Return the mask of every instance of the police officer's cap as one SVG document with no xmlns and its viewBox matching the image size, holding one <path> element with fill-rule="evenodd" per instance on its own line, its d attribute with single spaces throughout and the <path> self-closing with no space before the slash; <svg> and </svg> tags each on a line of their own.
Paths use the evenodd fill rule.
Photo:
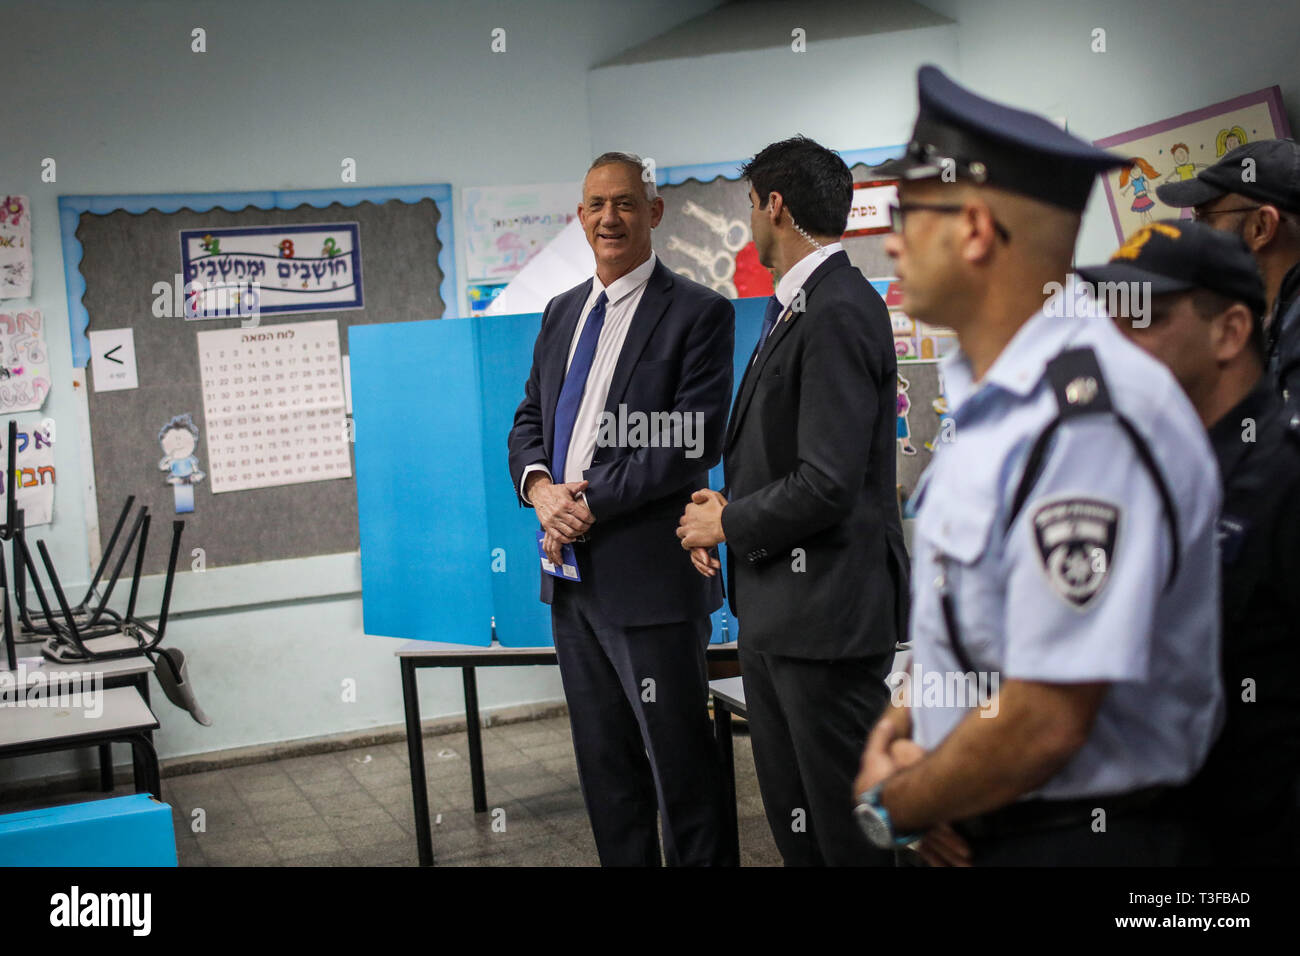
<svg viewBox="0 0 1300 956">
<path fill-rule="evenodd" d="M 1240 194 L 1293 213 L 1300 213 L 1300 145 L 1290 139 L 1271 139 L 1247 143 L 1228 152 L 1216 163 L 1203 169 L 1192 179 L 1158 186 L 1155 193 L 1163 203 L 1178 208 L 1198 206 L 1230 193 Z"/>
<path fill-rule="evenodd" d="M 1113 255 L 1107 265 L 1078 269 L 1079 276 L 1092 283 L 1150 283 L 1150 294 L 1155 295 L 1203 289 L 1217 293 L 1233 301 L 1245 303 L 1256 317 L 1263 313 L 1265 302 L 1264 289 L 1256 261 L 1243 241 L 1237 236 L 1191 220 L 1165 220 L 1144 226 L 1133 233 Z"/>
<path fill-rule="evenodd" d="M 918 73 L 919 110 L 911 140 L 903 157 L 883 163 L 872 170 L 874 178 L 910 181 L 943 177 L 946 168 L 959 179 L 980 184 L 987 184 L 1080 213 L 1085 207 L 1096 173 L 1124 165 L 1126 160 L 1071 135 L 1046 118 L 987 100 L 955 83 L 936 67 L 925 65 Z"/>
</svg>

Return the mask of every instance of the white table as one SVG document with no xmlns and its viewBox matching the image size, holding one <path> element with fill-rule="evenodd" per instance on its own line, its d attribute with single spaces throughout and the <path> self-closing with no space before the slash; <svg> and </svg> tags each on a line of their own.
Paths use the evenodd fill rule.
<svg viewBox="0 0 1300 956">
<path fill-rule="evenodd" d="M 98 675 L 103 688 L 134 687 L 147 706 L 151 704 L 149 694 L 148 679 L 155 669 L 153 662 L 142 654 L 137 656 L 85 662 L 55 663 L 38 656 L 19 659 L 28 684 L 37 679 L 37 674 L 69 674 Z M 114 790 L 112 744 L 107 742 L 99 745 L 100 786 L 103 793 Z M 112 636 L 96 640 L 112 641 Z M 107 651 L 111 647 L 101 647 Z"/>
<path fill-rule="evenodd" d="M 95 707 L 88 707 L 85 694 L 78 702 L 72 694 L 64 703 L 53 697 L 38 702 L 25 700 L 23 707 L 10 703 L 0 708 L 0 758 L 20 756 L 123 742 L 132 746 L 136 792 L 147 792 L 161 800 L 159 763 L 149 733 L 159 727 L 157 719 L 136 688 L 128 686 L 105 689 L 101 686 L 95 693 Z"/>
</svg>

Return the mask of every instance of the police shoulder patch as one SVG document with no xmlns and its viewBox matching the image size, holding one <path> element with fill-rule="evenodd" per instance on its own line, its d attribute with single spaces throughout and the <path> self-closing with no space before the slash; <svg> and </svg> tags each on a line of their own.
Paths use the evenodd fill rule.
<svg viewBox="0 0 1300 956">
<path fill-rule="evenodd" d="M 1053 590 L 1062 598 L 1078 609 L 1087 607 L 1102 590 L 1109 578 L 1120 513 L 1117 507 L 1107 502 L 1081 497 L 1056 498 L 1042 504 L 1032 513 L 1031 520 L 1035 542 L 1044 571 Z"/>
</svg>

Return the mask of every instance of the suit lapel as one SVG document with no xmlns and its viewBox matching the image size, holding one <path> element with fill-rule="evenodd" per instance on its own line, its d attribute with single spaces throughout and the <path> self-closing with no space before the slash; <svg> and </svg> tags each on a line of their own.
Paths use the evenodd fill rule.
<svg viewBox="0 0 1300 956">
<path fill-rule="evenodd" d="M 732 412 L 724 448 L 729 448 L 733 442 L 744 414 L 747 410 L 757 382 L 765 365 L 775 353 L 781 342 L 803 313 L 787 307 L 778 321 L 756 359 L 745 372 Z M 812 273 L 802 286 L 806 312 L 814 289 L 824 277 L 837 269 L 850 264 L 846 252 L 840 251 L 831 256 Z"/>
<path fill-rule="evenodd" d="M 614 371 L 606 401 L 606 410 L 613 412 L 624 396 L 633 371 L 644 349 L 671 302 L 672 273 L 658 260 L 631 321 Z"/>
<path fill-rule="evenodd" d="M 593 280 L 588 279 L 573 298 L 572 305 L 551 320 L 558 323 L 551 355 L 543 368 L 540 400 L 544 415 L 544 447 L 549 457 L 553 449 L 554 420 L 560 392 L 565 374 L 568 356 L 574 334 L 584 306 L 590 295 Z"/>
</svg>

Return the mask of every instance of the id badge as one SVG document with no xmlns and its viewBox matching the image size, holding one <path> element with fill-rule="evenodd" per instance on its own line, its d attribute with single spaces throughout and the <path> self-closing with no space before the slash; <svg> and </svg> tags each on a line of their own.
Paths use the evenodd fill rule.
<svg viewBox="0 0 1300 956">
<path fill-rule="evenodd" d="M 552 576 L 566 580 L 581 581 L 576 559 L 576 554 L 572 544 L 561 544 L 561 555 L 562 565 L 558 567 L 551 561 L 543 549 L 545 534 L 544 530 L 539 530 L 536 537 L 541 566 L 543 572 Z"/>
</svg>

